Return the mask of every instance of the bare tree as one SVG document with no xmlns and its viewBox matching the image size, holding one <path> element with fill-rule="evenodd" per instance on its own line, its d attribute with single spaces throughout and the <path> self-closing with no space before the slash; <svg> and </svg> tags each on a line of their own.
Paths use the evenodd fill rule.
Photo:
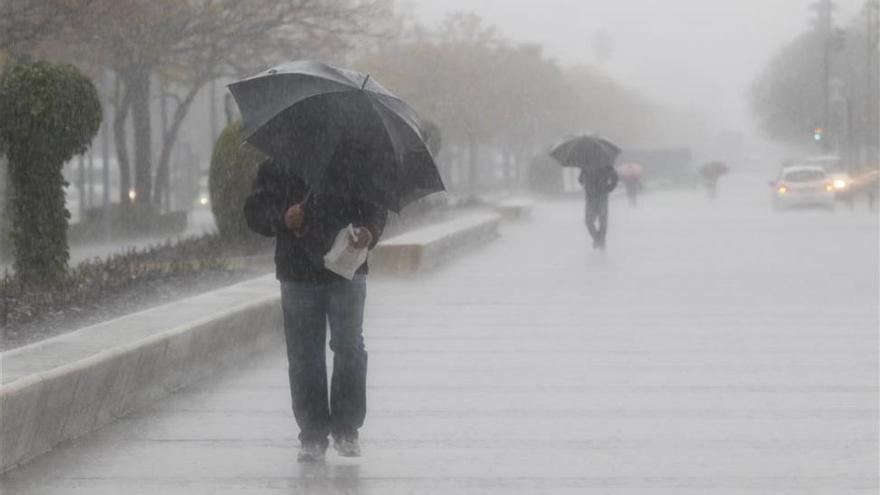
<svg viewBox="0 0 880 495">
<path fill-rule="evenodd" d="M 100 13 L 100 0 L 0 0 L 0 50 L 4 50 L 16 57 L 29 53 L 32 45 L 65 36 L 83 20 L 90 16 Z"/>
<path fill-rule="evenodd" d="M 156 170 L 154 201 L 162 197 L 168 185 L 170 158 L 181 126 L 196 95 L 210 81 L 223 77 L 239 77 L 262 69 L 281 60 L 300 57 L 332 57 L 351 47 L 352 43 L 364 36 L 379 36 L 383 34 L 383 19 L 390 17 L 391 11 L 389 2 L 373 0 L 304 0 L 281 2 L 270 0 L 195 0 L 190 3 L 190 16 L 194 21 L 189 27 L 189 36 L 178 44 L 158 68 L 159 73 L 173 90 L 162 96 L 171 98 L 175 107 L 164 134 Z"/>
<path fill-rule="evenodd" d="M 178 133 L 196 95 L 207 83 L 221 77 L 241 74 L 278 59 L 279 55 L 291 56 L 347 47 L 354 37 L 370 32 L 373 25 L 389 12 L 387 2 L 382 0 L 102 0 L 108 9 L 81 33 L 81 40 L 102 53 L 102 58 L 121 80 L 121 93 L 116 110 L 116 116 L 124 119 L 130 113 L 134 133 L 134 178 L 135 204 L 151 205 L 161 197 L 167 184 L 169 162 Z M 162 140 L 157 167 L 153 167 L 150 101 L 153 93 L 153 81 L 160 77 L 166 90 L 162 96 L 174 103 Z M 124 133 L 117 136 L 117 142 L 124 139 Z M 154 190 L 154 171 L 157 179 Z"/>
<path fill-rule="evenodd" d="M 516 45 L 506 40 L 493 27 L 484 25 L 474 14 L 454 14 L 436 31 L 417 29 L 412 36 L 388 43 L 363 57 L 358 64 L 360 68 L 370 72 L 429 119 L 434 121 L 442 128 L 445 142 L 461 156 L 467 156 L 467 192 L 472 193 L 481 187 L 480 183 L 489 162 L 486 150 L 501 158 L 501 170 L 506 184 L 515 184 L 522 165 L 563 135 L 589 129 L 604 130 L 617 139 L 634 141 L 650 131 L 652 107 L 645 99 L 595 70 L 565 70 L 545 57 L 539 45 Z M 456 159 L 456 166 L 465 162 Z"/>
</svg>

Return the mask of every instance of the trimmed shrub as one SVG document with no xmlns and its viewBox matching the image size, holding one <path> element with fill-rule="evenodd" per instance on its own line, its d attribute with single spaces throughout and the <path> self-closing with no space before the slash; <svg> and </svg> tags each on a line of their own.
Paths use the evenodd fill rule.
<svg viewBox="0 0 880 495">
<path fill-rule="evenodd" d="M 428 149 L 435 158 L 436 158 L 442 149 L 443 143 L 442 131 L 439 126 L 432 121 L 426 120 L 423 123 L 423 129 L 425 141 Z"/>
<path fill-rule="evenodd" d="M 50 286 L 59 282 L 66 276 L 69 253 L 67 238 L 69 214 L 65 207 L 62 165 L 75 155 L 85 152 L 99 128 L 102 117 L 100 101 L 94 84 L 72 65 L 55 65 L 43 62 L 10 66 L 0 77 L 0 145 L 9 161 L 9 177 L 13 192 L 10 204 L 10 233 L 15 269 L 21 282 L 26 285 Z"/>
<path fill-rule="evenodd" d="M 224 259 L 231 254 L 215 234 L 159 245 L 141 250 L 136 249 L 113 255 L 104 260 L 97 259 L 84 262 L 71 269 L 67 277 L 57 284 L 39 289 L 23 284 L 18 274 L 6 274 L 0 278 L 0 328 L 13 328 L 61 314 L 70 313 L 74 314 L 92 309 L 118 306 L 120 302 L 137 294 L 151 291 L 177 280 L 183 280 L 190 284 L 200 273 L 227 271 Z"/>
<path fill-rule="evenodd" d="M 239 120 L 229 124 L 220 135 L 214 147 L 209 174 L 209 187 L 212 211 L 221 237 L 228 241 L 241 242 L 254 241 L 257 237 L 247 226 L 243 211 L 244 203 L 251 190 L 252 185 L 256 177 L 258 165 L 268 158 L 253 146 L 245 143 L 246 133 Z"/>
</svg>

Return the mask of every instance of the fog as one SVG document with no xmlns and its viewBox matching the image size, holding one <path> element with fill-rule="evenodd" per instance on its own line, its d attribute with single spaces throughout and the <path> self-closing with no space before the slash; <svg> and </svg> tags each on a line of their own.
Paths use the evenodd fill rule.
<svg viewBox="0 0 880 495">
<path fill-rule="evenodd" d="M 425 23 L 436 22 L 452 11 L 474 11 L 513 39 L 542 44 L 549 55 L 566 65 L 596 64 L 624 84 L 642 91 L 657 104 L 688 108 L 703 113 L 718 130 L 733 129 L 758 137 L 746 104 L 747 90 L 756 76 L 780 46 L 812 26 L 815 15 L 809 0 L 666 0 L 409 0 L 410 9 Z M 597 61 L 594 48 L 597 34 L 604 31 L 610 36 L 612 49 L 604 63 Z M 864 2 L 860 0 L 842 0 L 837 3 L 836 17 L 846 20 L 858 12 Z"/>
<path fill-rule="evenodd" d="M 878 495 L 880 404 L 880 0 L 0 0 L 0 491 L 3 495 L 474 494 L 804 494 Z"/>
</svg>

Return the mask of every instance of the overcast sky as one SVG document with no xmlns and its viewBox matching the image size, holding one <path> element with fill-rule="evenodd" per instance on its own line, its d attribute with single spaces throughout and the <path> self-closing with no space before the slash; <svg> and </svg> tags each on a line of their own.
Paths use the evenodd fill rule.
<svg viewBox="0 0 880 495">
<path fill-rule="evenodd" d="M 735 129 L 750 130 L 751 122 L 746 106 L 745 95 L 752 80 L 780 45 L 808 28 L 814 15 L 809 6 L 817 0 L 409 0 L 410 7 L 422 22 L 433 24 L 452 11 L 474 11 L 514 40 L 542 43 L 549 55 L 566 65 L 596 62 L 592 43 L 598 31 L 606 30 L 613 39 L 614 52 L 603 68 L 623 83 L 641 90 L 657 103 L 692 106 L 703 110 L 717 125 Z M 849 19 L 858 12 L 865 0 L 839 0 L 838 19 Z"/>
</svg>

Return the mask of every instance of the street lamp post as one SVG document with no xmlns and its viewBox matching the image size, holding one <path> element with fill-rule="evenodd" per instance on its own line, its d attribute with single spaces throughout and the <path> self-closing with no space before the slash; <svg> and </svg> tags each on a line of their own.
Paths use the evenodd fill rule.
<svg viewBox="0 0 880 495">
<path fill-rule="evenodd" d="M 877 79 L 878 68 L 878 58 L 880 58 L 880 0 L 866 0 L 864 11 L 866 22 L 866 31 L 865 35 L 866 43 L 865 51 L 866 61 L 866 99 L 868 115 L 864 120 L 866 128 L 863 133 L 865 137 L 864 166 L 877 166 L 880 162 L 880 87 L 880 83 Z"/>
</svg>

